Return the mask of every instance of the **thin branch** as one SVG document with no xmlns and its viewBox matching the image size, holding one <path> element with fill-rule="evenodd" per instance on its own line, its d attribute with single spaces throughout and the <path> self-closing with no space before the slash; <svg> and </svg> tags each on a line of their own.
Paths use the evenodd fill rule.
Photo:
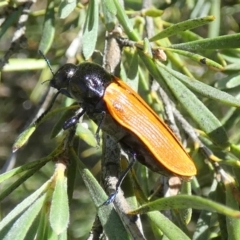
<svg viewBox="0 0 240 240">
<path fill-rule="evenodd" d="M 26 39 L 25 35 L 26 27 L 26 23 L 28 19 L 30 10 L 29 10 L 32 5 L 32 4 L 36 2 L 36 0 L 32 0 L 25 2 L 22 6 L 22 10 L 17 26 L 16 31 L 15 31 L 11 41 L 11 45 L 9 49 L 5 54 L 0 62 L 0 68 L 1 70 L 8 61 L 10 57 L 20 49 L 25 48 L 26 44 Z"/>
</svg>

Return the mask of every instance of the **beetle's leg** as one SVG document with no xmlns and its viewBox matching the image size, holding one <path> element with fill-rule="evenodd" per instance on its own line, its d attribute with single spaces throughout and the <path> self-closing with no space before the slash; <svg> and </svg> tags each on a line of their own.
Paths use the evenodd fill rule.
<svg viewBox="0 0 240 240">
<path fill-rule="evenodd" d="M 64 131 L 65 130 L 75 125 L 76 125 L 79 120 L 81 116 L 83 116 L 86 111 L 86 109 L 82 109 L 81 111 L 76 113 L 77 114 L 66 121 L 65 122 L 63 126 Z"/>
<path fill-rule="evenodd" d="M 103 111 L 100 113 L 102 114 L 102 118 L 101 118 L 99 123 L 95 134 L 96 140 L 98 145 L 100 145 L 100 138 L 99 133 L 101 129 L 103 123 L 105 119 L 106 113 L 107 112 Z"/>
<path fill-rule="evenodd" d="M 118 192 L 119 188 L 121 185 L 126 176 L 133 166 L 135 164 L 136 160 L 136 154 L 134 154 L 136 153 L 132 154 L 131 160 L 128 166 L 120 176 L 116 185 L 116 190 L 111 194 L 110 195 L 108 198 L 102 205 L 107 205 L 113 202 L 115 199 Z"/>
</svg>

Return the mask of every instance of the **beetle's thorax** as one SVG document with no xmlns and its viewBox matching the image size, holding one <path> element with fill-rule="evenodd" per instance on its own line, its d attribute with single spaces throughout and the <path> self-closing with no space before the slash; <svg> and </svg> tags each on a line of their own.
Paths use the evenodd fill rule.
<svg viewBox="0 0 240 240">
<path fill-rule="evenodd" d="M 103 96 L 105 91 L 106 86 L 111 82 L 111 75 L 104 70 L 101 66 L 95 64 L 89 63 L 84 63 L 79 65 L 77 70 L 74 75 L 71 79 L 69 83 L 69 91 L 72 96 L 79 102 L 83 102 L 93 104 L 97 104 Z"/>
</svg>

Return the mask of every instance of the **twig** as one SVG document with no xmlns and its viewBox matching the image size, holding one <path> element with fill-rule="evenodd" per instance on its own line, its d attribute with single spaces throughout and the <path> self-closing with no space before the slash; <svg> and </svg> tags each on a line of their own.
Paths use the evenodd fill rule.
<svg viewBox="0 0 240 240">
<path fill-rule="evenodd" d="M 23 48 L 26 42 L 26 39 L 25 35 L 26 27 L 25 25 L 28 19 L 29 15 L 29 10 L 32 5 L 32 4 L 36 2 L 36 0 L 30 0 L 23 4 L 22 8 L 22 12 L 20 17 L 19 18 L 18 24 L 15 32 L 11 41 L 11 45 L 9 49 L 5 54 L 0 62 L 0 69 L 2 69 L 6 63 L 7 63 L 12 54 L 16 53 L 19 49 Z"/>
</svg>

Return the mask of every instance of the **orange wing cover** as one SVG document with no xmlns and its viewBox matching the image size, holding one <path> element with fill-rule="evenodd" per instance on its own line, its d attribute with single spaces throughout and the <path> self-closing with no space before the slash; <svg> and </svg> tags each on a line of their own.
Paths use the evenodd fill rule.
<svg viewBox="0 0 240 240">
<path fill-rule="evenodd" d="M 106 89 L 103 99 L 107 106 L 108 111 L 117 122 L 138 137 L 160 163 L 170 171 L 177 175 L 189 177 L 196 175 L 196 168 L 192 160 L 181 144 L 170 129 L 158 116 L 145 102 L 137 93 L 121 80 L 113 76 L 113 81 Z"/>
</svg>

